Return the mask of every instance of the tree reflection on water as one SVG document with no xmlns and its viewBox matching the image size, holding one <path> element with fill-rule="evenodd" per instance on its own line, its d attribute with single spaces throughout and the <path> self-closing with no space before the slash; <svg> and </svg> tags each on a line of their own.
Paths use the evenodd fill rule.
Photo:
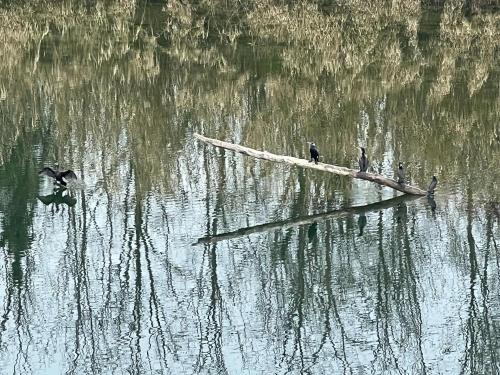
<svg viewBox="0 0 500 375">
<path fill-rule="evenodd" d="M 494 373 L 498 371 L 498 332 L 499 230 L 499 171 L 490 164 L 500 156 L 498 144 L 498 16 L 491 12 L 464 19 L 459 3 L 452 1 L 432 12 L 418 6 L 367 9 L 347 4 L 341 13 L 303 4 L 285 9 L 270 3 L 248 14 L 262 22 L 259 30 L 248 18 L 247 36 L 219 21 L 220 40 L 194 31 L 184 36 L 164 33 L 166 20 L 198 23 L 198 13 L 179 13 L 156 6 L 96 1 L 96 6 L 48 5 L 46 12 L 31 12 L 28 5 L 2 9 L 0 85 L 0 245 L 3 255 L 1 285 L 0 360 L 5 372 L 88 373 L 191 373 L 195 372 L 362 373 Z M 370 161 L 377 171 L 392 177 L 399 161 L 406 162 L 409 181 L 424 188 L 435 173 L 440 182 L 434 198 L 408 199 L 367 183 L 259 161 L 203 146 L 192 138 L 193 131 L 282 154 L 307 157 L 306 140 L 316 140 L 326 161 L 355 167 L 360 144 L 368 146 Z M 86 183 L 78 191 L 49 193 L 51 186 L 36 175 L 42 165 L 69 164 Z M 302 30 L 292 27 L 302 18 Z M 321 37 L 324 22 L 330 31 Z M 282 17 L 272 24 L 272 14 Z"/>
</svg>

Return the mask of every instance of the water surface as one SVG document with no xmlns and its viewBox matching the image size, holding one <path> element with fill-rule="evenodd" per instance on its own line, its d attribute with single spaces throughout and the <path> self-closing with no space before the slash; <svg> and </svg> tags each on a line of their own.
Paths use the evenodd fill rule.
<svg viewBox="0 0 500 375">
<path fill-rule="evenodd" d="M 3 373 L 171 373 L 176 374 L 209 373 L 249 374 L 272 373 L 418 374 L 499 373 L 500 194 L 498 161 L 500 157 L 499 21 L 495 13 L 464 20 L 449 9 L 419 11 L 405 22 L 392 15 L 359 40 L 347 28 L 334 55 L 328 55 L 319 43 L 307 51 L 299 46 L 241 40 L 233 45 L 211 41 L 200 47 L 170 41 L 161 34 L 164 12 L 154 5 L 131 12 L 106 9 L 113 17 L 91 11 L 70 13 L 51 23 L 33 16 L 2 40 L 5 62 L 0 69 L 0 247 L 2 251 L 0 279 L 0 362 Z M 405 197 L 367 182 L 248 158 L 202 144 L 193 138 L 194 132 L 281 154 L 307 157 L 307 140 L 316 140 L 324 162 L 355 168 L 360 146 L 366 146 L 373 171 L 393 178 L 399 160 L 405 165 L 408 182 L 425 189 L 434 173 L 440 181 L 434 199 Z M 51 180 L 36 174 L 43 166 L 71 167 L 81 180 L 65 191 L 55 190 Z"/>
</svg>

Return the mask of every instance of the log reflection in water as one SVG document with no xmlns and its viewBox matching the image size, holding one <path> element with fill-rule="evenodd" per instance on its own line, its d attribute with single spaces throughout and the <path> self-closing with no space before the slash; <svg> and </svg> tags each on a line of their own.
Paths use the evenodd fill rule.
<svg viewBox="0 0 500 375">
<path fill-rule="evenodd" d="M 240 229 L 230 232 L 212 235 L 199 238 L 197 242 L 192 246 L 206 243 L 210 243 L 232 239 L 257 233 L 279 229 L 286 230 L 290 228 L 304 225 L 313 224 L 318 221 L 322 221 L 335 218 L 339 218 L 358 214 L 362 215 L 368 212 L 373 211 L 390 208 L 401 202 L 411 201 L 422 197 L 407 195 L 403 195 L 394 198 L 363 206 L 350 207 L 333 211 L 322 213 L 280 221 L 262 224 Z M 359 231 L 362 232 L 361 226 Z"/>
</svg>

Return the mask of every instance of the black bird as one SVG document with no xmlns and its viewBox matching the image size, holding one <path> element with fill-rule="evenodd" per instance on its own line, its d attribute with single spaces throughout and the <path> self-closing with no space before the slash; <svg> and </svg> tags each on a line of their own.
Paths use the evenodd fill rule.
<svg viewBox="0 0 500 375">
<path fill-rule="evenodd" d="M 359 160 L 359 168 L 360 172 L 366 172 L 368 167 L 368 159 L 365 154 L 365 148 L 361 147 L 361 152 L 362 152 L 361 156 Z"/>
<path fill-rule="evenodd" d="M 72 170 L 60 171 L 56 168 L 55 172 L 52 168 L 48 167 L 44 167 L 39 173 L 39 175 L 45 175 L 49 177 L 54 178 L 56 183 L 58 183 L 63 186 L 67 186 L 67 182 L 63 180 L 63 178 L 66 180 L 73 179 L 77 179 L 76 175 Z"/>
<path fill-rule="evenodd" d="M 405 180 L 405 174 L 402 163 L 400 161 L 399 165 L 398 172 L 397 170 L 398 182 L 399 184 L 403 184 Z"/>
<path fill-rule="evenodd" d="M 319 151 L 315 143 L 313 142 L 308 142 L 310 145 L 309 152 L 310 150 L 310 162 L 315 161 L 315 164 L 318 164 L 319 158 Z"/>
<path fill-rule="evenodd" d="M 428 188 L 428 192 L 427 190 L 428 195 L 433 195 L 434 193 L 434 191 L 437 185 L 437 181 L 438 182 L 436 177 L 435 174 L 432 178 L 431 182 Z"/>
</svg>

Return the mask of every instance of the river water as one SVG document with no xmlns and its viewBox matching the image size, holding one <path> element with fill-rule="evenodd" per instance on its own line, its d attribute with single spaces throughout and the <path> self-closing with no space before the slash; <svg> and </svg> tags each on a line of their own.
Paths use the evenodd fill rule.
<svg viewBox="0 0 500 375">
<path fill-rule="evenodd" d="M 162 32 L 164 12 L 158 4 L 128 12 L 111 9 L 72 12 L 62 9 L 52 20 L 14 9 L 23 21 L 2 29 L 3 65 L 0 69 L 0 366 L 2 374 L 124 373 L 332 374 L 491 374 L 500 372 L 500 194 L 498 161 L 500 157 L 500 21 L 494 13 L 463 20 L 449 9 L 420 10 L 413 23 L 391 18 L 366 38 L 355 39 L 347 32 L 335 60 L 319 49 L 243 39 L 233 44 L 208 41 L 203 46 L 169 42 Z M 280 154 L 307 158 L 307 141 L 316 141 L 323 162 L 356 168 L 360 145 L 366 147 L 372 171 L 394 178 L 399 161 L 404 163 L 407 182 L 425 189 L 435 174 L 439 182 L 434 199 L 410 197 L 368 182 L 250 158 L 206 145 L 192 137 L 196 133 Z M 52 180 L 37 173 L 42 167 L 57 165 L 74 170 L 79 178 L 67 190 L 55 189 Z M 4 22 L 12 13 L 2 9 Z"/>
</svg>

